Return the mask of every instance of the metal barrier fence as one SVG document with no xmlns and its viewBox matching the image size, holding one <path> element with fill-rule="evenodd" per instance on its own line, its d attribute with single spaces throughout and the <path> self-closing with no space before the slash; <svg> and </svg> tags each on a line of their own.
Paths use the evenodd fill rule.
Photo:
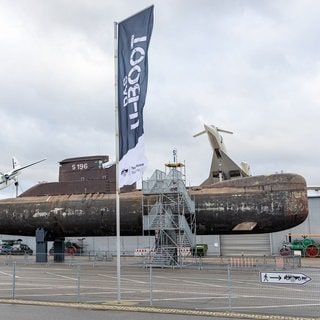
<svg viewBox="0 0 320 320">
<path fill-rule="evenodd" d="M 195 310 L 230 311 L 254 314 L 311 317 L 317 317 L 320 313 L 320 261 L 308 266 L 301 265 L 301 261 L 287 260 L 281 263 L 272 257 L 253 258 L 249 257 L 215 258 L 206 258 L 186 261 L 182 268 L 167 268 L 144 265 L 141 260 L 130 257 L 123 257 L 121 261 L 121 302 L 132 305 Z M 31 256 L 15 257 L 0 257 L 0 299 L 10 299 L 40 301 L 100 304 L 117 302 L 117 276 L 115 259 L 109 260 L 106 254 L 102 260 L 91 257 L 66 257 L 64 264 L 50 261 L 44 264 L 35 263 L 35 258 Z"/>
</svg>

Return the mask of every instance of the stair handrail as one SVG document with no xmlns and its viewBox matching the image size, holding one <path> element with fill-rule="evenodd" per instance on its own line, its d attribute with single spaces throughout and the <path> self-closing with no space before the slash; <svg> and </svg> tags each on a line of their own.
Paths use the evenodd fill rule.
<svg viewBox="0 0 320 320">
<path fill-rule="evenodd" d="M 196 236 L 192 231 L 184 215 L 179 215 L 179 225 L 180 229 L 182 229 L 186 235 L 191 247 L 195 245 L 196 243 Z"/>
</svg>

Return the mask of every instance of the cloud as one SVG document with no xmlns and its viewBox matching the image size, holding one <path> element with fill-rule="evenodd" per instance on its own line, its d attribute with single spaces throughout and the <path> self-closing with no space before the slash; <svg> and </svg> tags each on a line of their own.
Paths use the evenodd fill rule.
<svg viewBox="0 0 320 320">
<path fill-rule="evenodd" d="M 295 172 L 302 174 L 312 186 L 320 183 L 317 167 L 320 154 L 317 147 L 319 131 L 319 44 L 318 37 L 320 5 L 316 0 L 300 1 L 209 1 L 155 0 L 155 21 L 149 54 L 149 87 L 144 115 L 146 147 L 149 166 L 145 176 L 150 176 L 155 169 L 164 169 L 163 164 L 171 160 L 173 147 L 178 149 L 178 159 L 186 163 L 187 182 L 198 185 L 207 177 L 211 159 L 211 151 L 206 136 L 192 138 L 193 134 L 202 130 L 204 122 L 236 132 L 231 136 L 224 136 L 229 153 L 238 162 L 245 160 L 250 163 L 252 173 Z M 58 162 L 69 157 L 99 154 L 106 154 L 115 159 L 114 121 L 114 48 L 113 21 L 120 21 L 150 5 L 149 1 L 134 2 L 127 0 L 114 2 L 81 0 L 74 2 L 64 0 L 50 1 L 31 0 L 27 1 L 2 1 L 0 5 L 0 99 L 2 124 L 0 172 L 10 167 L 13 154 L 24 164 L 46 157 L 46 162 L 26 170 L 21 176 L 21 184 L 26 188 L 40 181 L 56 181 L 58 176 Z"/>
</svg>

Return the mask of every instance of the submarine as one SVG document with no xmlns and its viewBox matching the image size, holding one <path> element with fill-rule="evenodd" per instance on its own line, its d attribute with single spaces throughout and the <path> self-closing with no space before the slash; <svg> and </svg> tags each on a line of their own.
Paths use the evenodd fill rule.
<svg viewBox="0 0 320 320">
<path fill-rule="evenodd" d="M 251 176 L 249 164 L 243 163 L 239 166 L 229 157 L 220 132 L 233 133 L 210 125 L 204 125 L 204 130 L 196 135 L 207 134 L 212 150 L 212 162 L 208 178 L 199 186 L 186 188 L 194 202 L 196 221 L 196 235 L 202 235 L 271 233 L 295 227 L 304 221 L 308 214 L 308 202 L 306 181 L 302 176 L 292 173 L 285 173 Z M 103 166 L 110 161 L 107 154 L 64 159 L 60 163 L 58 182 L 47 182 L 37 184 L 15 198 L 0 200 L 0 234 L 28 236 L 35 236 L 37 230 L 42 230 L 47 241 L 53 241 L 67 237 L 88 236 L 116 236 L 116 166 Z M 138 190 L 134 184 L 129 186 L 124 186 L 120 191 L 120 233 L 124 236 L 144 235 L 143 221 L 144 211 L 142 204 L 143 200 L 143 190 Z"/>
<path fill-rule="evenodd" d="M 243 233 L 266 233 L 275 232 L 291 228 L 303 222 L 306 218 L 308 213 L 306 189 L 304 177 L 294 174 L 273 174 L 269 175 L 256 176 L 219 182 L 209 187 L 198 187 L 189 189 L 190 197 L 195 200 L 196 230 L 196 235 L 238 234 Z M 38 184 L 16 198 L 0 200 L 0 234 L 35 236 L 36 229 L 45 229 L 49 240 L 66 237 L 87 236 L 116 236 L 116 197 L 114 193 L 100 192 L 91 192 L 89 185 L 95 180 L 91 180 L 88 185 L 80 181 L 76 183 L 78 190 L 83 186 L 83 193 L 56 194 L 64 186 L 70 190 L 73 183 L 65 182 Z M 143 235 L 143 225 L 142 194 L 141 190 L 133 190 L 120 193 L 120 229 L 121 235 L 130 236 Z M 62 161 L 68 163 L 77 163 L 81 158 L 73 158 Z M 89 162 L 89 157 L 84 157 Z"/>
</svg>

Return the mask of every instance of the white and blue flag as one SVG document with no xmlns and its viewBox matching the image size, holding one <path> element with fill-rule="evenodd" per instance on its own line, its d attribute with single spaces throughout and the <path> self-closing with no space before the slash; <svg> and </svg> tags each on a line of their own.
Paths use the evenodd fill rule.
<svg viewBox="0 0 320 320">
<path fill-rule="evenodd" d="M 132 184 L 139 180 L 142 176 L 147 164 L 144 148 L 143 110 L 145 103 L 147 90 L 148 74 L 148 51 L 153 25 L 153 5 L 123 21 L 118 24 L 118 113 L 119 135 L 119 187 Z"/>
</svg>

